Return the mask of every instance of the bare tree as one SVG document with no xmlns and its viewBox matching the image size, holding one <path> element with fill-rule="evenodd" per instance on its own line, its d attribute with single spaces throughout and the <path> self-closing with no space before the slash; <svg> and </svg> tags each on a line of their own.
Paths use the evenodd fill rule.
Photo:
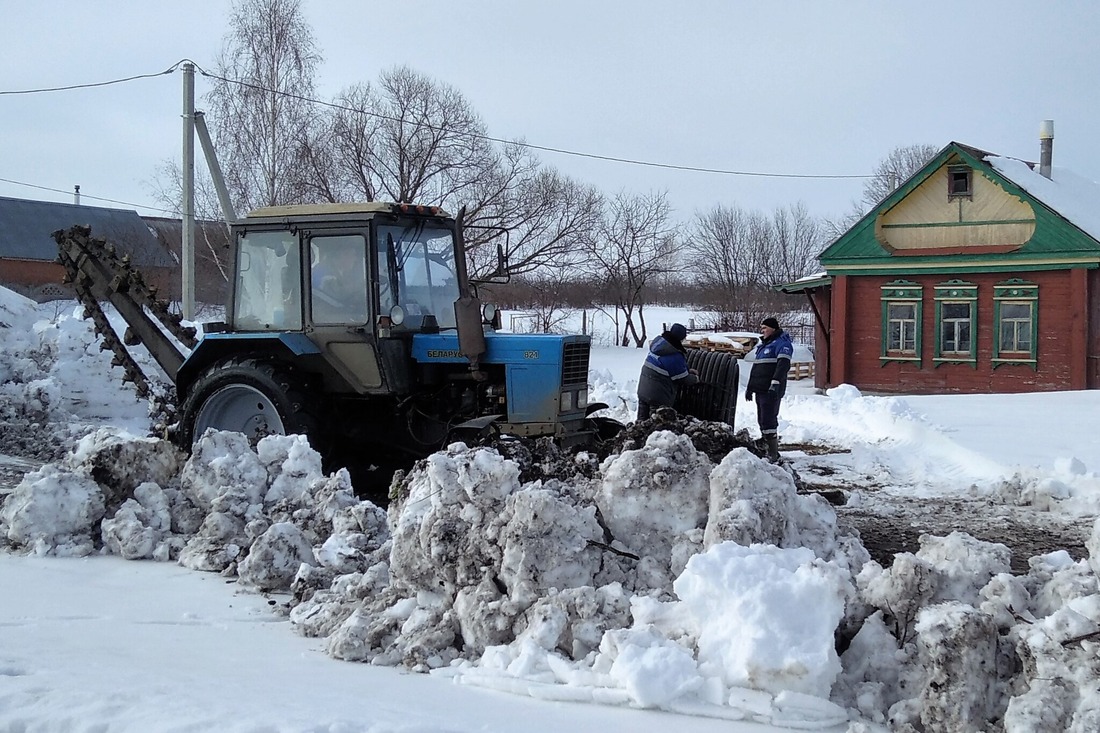
<svg viewBox="0 0 1100 733">
<path fill-rule="evenodd" d="M 796 280 L 814 272 L 818 266 L 817 257 L 824 243 L 824 231 L 821 223 L 809 213 L 803 201 L 784 208 L 777 208 L 773 213 L 771 221 L 770 251 L 765 264 L 763 285 L 775 285 Z"/>
<path fill-rule="evenodd" d="M 685 242 L 692 265 L 705 285 L 710 301 L 707 305 L 718 313 L 720 319 L 744 327 L 742 320 L 750 321 L 762 316 L 764 309 L 760 299 L 770 246 L 768 240 L 768 220 L 761 213 L 744 209 L 719 205 L 707 212 L 698 214 L 691 234 Z"/>
<path fill-rule="evenodd" d="M 827 217 L 823 219 L 822 226 L 826 241 L 831 242 L 838 238 L 858 222 L 867 213 L 860 203 L 853 200 L 850 204 L 847 212 L 835 217 Z"/>
<path fill-rule="evenodd" d="M 862 197 L 862 202 L 868 211 L 874 207 L 932 159 L 939 152 L 938 148 L 928 144 L 917 144 L 896 147 L 881 161 L 876 166 L 872 177 L 865 182 Z"/>
<path fill-rule="evenodd" d="M 759 282 L 767 253 L 764 238 L 767 222 L 759 212 L 749 211 L 736 206 L 730 207 L 719 205 L 707 212 L 697 215 L 694 230 L 686 240 L 692 263 L 702 278 L 720 287 L 733 291 Z"/>
<path fill-rule="evenodd" d="M 317 119 L 311 129 L 303 163 L 310 172 L 311 195 L 320 200 L 389 200 L 441 205 L 452 211 L 467 207 L 467 236 L 473 276 L 483 276 L 495 268 L 498 244 L 507 256 L 510 274 L 520 275 L 576 262 L 576 254 L 585 251 L 599 213 L 599 193 L 541 166 L 529 149 L 518 143 L 497 145 L 489 138 L 483 123 L 459 91 L 402 66 L 383 72 L 377 85 L 359 84 L 342 92 L 332 111 Z"/>
<path fill-rule="evenodd" d="M 459 198 L 470 198 L 470 191 L 497 162 L 497 155 L 482 122 L 459 91 L 402 66 L 382 72 L 378 85 L 360 84 L 345 90 L 337 99 L 333 110 L 310 137 L 311 157 L 333 167 L 320 192 L 333 198 L 379 200 L 445 205 Z"/>
<path fill-rule="evenodd" d="M 510 167 L 488 179 L 498 183 L 482 194 L 482 201 L 471 210 L 470 248 L 473 272 L 484 275 L 496 266 L 496 245 L 500 244 L 511 275 L 541 274 L 544 278 L 551 269 L 555 278 L 584 266 L 591 259 L 592 245 L 599 222 L 602 198 L 593 187 L 579 183 L 551 169 L 516 172 Z M 490 227 L 480 237 L 475 234 L 477 225 Z"/>
<path fill-rule="evenodd" d="M 549 333 L 561 331 L 571 312 L 565 307 L 566 292 L 572 284 L 572 274 L 563 269 L 548 268 L 543 274 L 525 280 L 528 287 L 528 308 L 533 315 L 532 332 Z"/>
<path fill-rule="evenodd" d="M 206 225 L 196 227 L 196 233 L 203 247 L 196 253 L 200 261 L 208 262 L 224 282 L 228 282 L 227 256 L 224 251 L 229 232 L 212 179 L 208 173 L 196 170 L 194 193 L 194 208 L 197 219 L 203 222 L 221 222 L 224 235 L 216 240 L 211 237 L 211 228 Z M 164 210 L 182 219 L 182 205 L 183 195 L 182 186 L 183 174 L 179 161 L 167 160 L 158 165 L 151 187 L 153 197 Z M 208 273 L 211 268 L 199 265 L 199 269 Z"/>
<path fill-rule="evenodd" d="M 746 329 L 777 309 L 780 301 L 772 286 L 803 277 L 814 269 L 824 238 L 822 227 L 801 202 L 788 207 L 776 209 L 771 216 L 737 207 L 718 206 L 697 216 L 692 232 L 685 244 L 693 268 L 697 273 L 709 301 L 708 306 L 717 312 L 721 321 Z"/>
<path fill-rule="evenodd" d="M 316 48 L 312 32 L 303 15 L 300 0 L 235 0 L 229 21 L 229 30 L 216 66 L 218 79 L 208 96 L 212 132 L 235 208 L 245 211 L 264 205 L 275 205 L 302 201 L 307 191 L 299 175 L 302 150 L 314 113 L 312 105 L 302 99 L 313 96 L 314 73 L 322 58 Z"/>
<path fill-rule="evenodd" d="M 620 340 L 622 346 L 629 346 L 631 341 L 640 348 L 647 340 L 644 308 L 647 288 L 655 278 L 671 270 L 678 245 L 677 232 L 671 221 L 671 209 L 665 193 L 645 195 L 630 195 L 620 192 L 607 206 L 599 227 L 599 238 L 593 251 L 594 263 L 606 298 L 623 317 L 623 329 Z"/>
</svg>

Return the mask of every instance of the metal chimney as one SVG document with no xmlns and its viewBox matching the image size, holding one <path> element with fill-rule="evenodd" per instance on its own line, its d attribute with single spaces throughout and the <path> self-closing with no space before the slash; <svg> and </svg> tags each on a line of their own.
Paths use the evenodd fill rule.
<svg viewBox="0 0 1100 733">
<path fill-rule="evenodd" d="M 1040 166 L 1039 170 L 1040 174 L 1049 179 L 1051 178 L 1052 157 L 1052 153 L 1054 133 L 1054 125 L 1053 120 L 1045 120 L 1041 122 L 1040 131 L 1040 139 L 1041 147 Z"/>
<path fill-rule="evenodd" d="M 80 186 L 75 184 L 74 189 L 74 205 L 80 205 Z"/>
</svg>

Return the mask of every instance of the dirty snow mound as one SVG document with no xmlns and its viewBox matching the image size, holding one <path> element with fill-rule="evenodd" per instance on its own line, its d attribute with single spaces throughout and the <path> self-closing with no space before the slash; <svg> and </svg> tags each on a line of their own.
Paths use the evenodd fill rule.
<svg viewBox="0 0 1100 733">
<path fill-rule="evenodd" d="M 90 476 L 71 472 L 52 464 L 48 464 L 28 474 L 6 499 L 0 512 L 0 530 L 5 538 L 15 546 L 27 548 L 37 554 L 51 553 L 61 556 L 86 556 L 94 551 L 94 528 L 104 514 L 104 497 L 100 488 Z"/>
<path fill-rule="evenodd" d="M 900 731 L 960 730 L 1094 730 L 1100 717 L 1100 582 L 1100 521 L 1094 528 L 1087 560 L 1075 561 L 1063 552 L 1032 558 L 1027 575 L 1010 575 L 1006 548 L 962 534 L 922 538 L 919 552 L 898 554 L 888 568 L 870 560 L 859 539 L 838 526 L 834 510 L 818 497 L 800 495 L 789 471 L 760 460 L 749 447 L 733 446 L 716 465 L 697 437 L 729 435 L 728 430 L 693 424 L 694 436 L 652 424 L 600 461 L 593 453 L 570 456 L 543 449 L 512 450 L 517 462 L 491 447 L 454 444 L 395 477 L 389 512 L 355 497 L 346 471 L 323 476 L 318 456 L 298 437 L 271 436 L 253 447 L 237 435 L 208 431 L 187 461 L 166 442 L 105 429 L 86 436 L 64 460 L 30 473 L 0 506 L 0 541 L 17 551 L 64 555 L 110 552 L 126 557 L 167 560 L 237 578 L 242 587 L 280 595 L 294 629 L 322 639 L 334 657 L 451 674 L 456 681 L 553 699 L 636 705 L 809 728 L 834 726 L 853 714 Z"/>
</svg>

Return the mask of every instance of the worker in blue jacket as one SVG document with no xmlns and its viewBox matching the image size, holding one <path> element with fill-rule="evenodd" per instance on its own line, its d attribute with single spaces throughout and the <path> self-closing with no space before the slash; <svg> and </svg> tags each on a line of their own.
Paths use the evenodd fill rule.
<svg viewBox="0 0 1100 733">
<path fill-rule="evenodd" d="M 638 412 L 637 417 L 639 421 L 647 419 L 656 408 L 664 406 L 673 407 L 681 386 L 697 384 L 699 380 L 695 370 L 689 368 L 683 341 L 687 334 L 686 328 L 681 324 L 675 323 L 666 331 L 651 341 L 650 350 L 642 366 L 638 387 Z"/>
<path fill-rule="evenodd" d="M 780 328 L 776 317 L 764 318 L 761 325 L 762 339 L 757 346 L 744 398 L 748 401 L 756 398 L 758 424 L 764 441 L 768 460 L 774 463 L 779 460 L 777 427 L 780 403 L 784 394 L 793 351 L 793 346 L 789 335 Z"/>
</svg>

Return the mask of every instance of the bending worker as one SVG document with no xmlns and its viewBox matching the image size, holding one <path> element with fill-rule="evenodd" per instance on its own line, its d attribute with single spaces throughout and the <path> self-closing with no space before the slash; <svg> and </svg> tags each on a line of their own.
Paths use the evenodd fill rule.
<svg viewBox="0 0 1100 733">
<path fill-rule="evenodd" d="M 755 350 L 754 360 L 744 398 L 749 402 L 755 395 L 757 410 L 757 420 L 765 445 L 768 460 L 774 463 L 779 460 L 777 427 L 781 399 L 784 394 L 793 351 L 792 343 L 788 334 L 780 328 L 776 318 L 768 317 L 763 320 L 761 326 L 762 339 Z"/>
<path fill-rule="evenodd" d="M 681 324 L 675 323 L 666 331 L 652 340 L 649 352 L 642 366 L 638 387 L 638 407 L 637 420 L 646 420 L 657 407 L 673 407 L 681 386 L 697 384 L 699 380 L 696 371 L 688 367 L 685 348 L 682 343 L 687 334 L 687 329 Z"/>
</svg>

